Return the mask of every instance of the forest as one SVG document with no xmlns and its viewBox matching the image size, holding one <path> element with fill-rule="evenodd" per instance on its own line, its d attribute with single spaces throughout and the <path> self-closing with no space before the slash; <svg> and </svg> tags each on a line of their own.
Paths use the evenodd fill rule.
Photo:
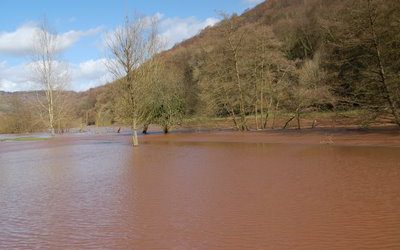
<svg viewBox="0 0 400 250">
<path fill-rule="evenodd" d="M 120 28 L 108 36 L 109 62 L 108 68 L 116 80 L 100 87 L 79 93 L 62 89 L 63 75 L 56 72 L 48 74 L 53 59 L 52 55 L 40 53 L 52 46 L 52 37 L 42 36 L 38 56 L 44 63 L 37 66 L 38 79 L 44 87 L 36 92 L 0 93 L 0 133 L 32 132 L 49 129 L 54 133 L 62 133 L 73 127 L 82 129 L 86 126 L 125 126 L 145 132 L 150 125 L 156 125 L 167 134 L 171 128 L 182 126 L 199 126 L 203 123 L 223 120 L 220 126 L 230 127 L 240 131 L 313 127 L 322 126 L 349 126 L 366 127 L 378 125 L 400 125 L 400 0 L 268 0 L 240 15 L 220 13 L 221 21 L 212 27 L 208 27 L 195 36 L 165 51 L 157 33 L 157 21 L 145 17 L 127 18 Z"/>
</svg>

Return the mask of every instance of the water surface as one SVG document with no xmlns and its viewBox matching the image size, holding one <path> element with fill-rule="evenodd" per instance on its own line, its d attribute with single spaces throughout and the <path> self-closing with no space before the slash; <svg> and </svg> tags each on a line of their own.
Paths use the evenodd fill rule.
<svg viewBox="0 0 400 250">
<path fill-rule="evenodd" d="M 177 140 L 180 134 L 161 140 L 147 140 L 138 149 L 131 149 L 127 136 L 100 136 L 67 138 L 41 142 L 17 142 L 0 144 L 0 249 L 245 249 L 400 249 L 400 148 L 391 146 L 365 146 L 286 143 L 237 142 L 227 140 L 209 141 L 195 139 Z"/>
</svg>

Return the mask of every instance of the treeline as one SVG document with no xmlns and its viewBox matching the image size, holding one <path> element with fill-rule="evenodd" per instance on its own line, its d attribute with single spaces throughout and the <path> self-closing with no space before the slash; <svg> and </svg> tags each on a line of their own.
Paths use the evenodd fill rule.
<svg viewBox="0 0 400 250">
<path fill-rule="evenodd" d="M 240 15 L 221 15 L 222 21 L 213 27 L 208 27 L 198 35 L 164 52 L 158 53 L 162 47 L 157 35 L 156 21 L 143 18 L 128 20 L 109 36 L 110 71 L 117 77 L 114 83 L 79 94 L 70 107 L 72 118 L 68 121 L 74 120 L 83 125 L 110 125 L 116 123 L 128 125 L 135 131 L 144 127 L 144 133 L 150 124 L 157 124 L 166 132 L 185 118 L 204 116 L 215 117 L 228 117 L 237 130 L 297 127 L 303 128 L 302 118 L 307 113 L 329 112 L 336 114 L 354 110 L 358 117 L 356 125 L 367 126 L 384 120 L 400 126 L 400 0 L 269 0 Z"/>
<path fill-rule="evenodd" d="M 268 123 L 274 128 L 276 116 L 280 113 L 292 113 L 282 127 L 287 127 L 291 121 L 296 120 L 296 126 L 301 129 L 301 117 L 303 113 L 313 111 L 323 111 L 340 112 L 350 110 L 358 110 L 360 125 L 366 126 L 385 117 L 400 126 L 399 108 L 400 92 L 400 34 L 400 2 L 395 0 L 344 0 L 326 1 L 322 0 L 294 1 L 277 0 L 264 3 L 240 16 L 223 16 L 223 21 L 211 29 L 169 52 L 172 62 L 183 65 L 187 93 L 189 113 L 203 113 L 216 116 L 230 116 L 235 127 L 240 130 L 249 130 L 247 118 L 250 114 L 255 117 L 257 129 L 266 128 Z"/>
<path fill-rule="evenodd" d="M 42 91 L 22 92 L 2 94 L 0 92 L 0 133 L 30 133 L 34 132 L 45 131 L 49 129 L 48 120 L 48 115 L 46 111 L 40 103 L 45 102 L 45 93 Z M 62 100 L 64 102 L 55 104 L 53 122 L 55 133 L 60 134 L 66 132 L 71 128 L 77 127 L 81 126 L 81 115 L 82 111 L 77 109 L 80 107 L 76 104 L 79 103 L 81 94 L 71 92 L 63 91 L 58 94 L 63 96 L 63 98 L 58 99 L 57 102 Z"/>
</svg>

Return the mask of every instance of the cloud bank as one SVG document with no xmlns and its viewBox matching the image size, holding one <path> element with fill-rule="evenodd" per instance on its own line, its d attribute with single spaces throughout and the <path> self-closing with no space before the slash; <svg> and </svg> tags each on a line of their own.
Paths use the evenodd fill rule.
<svg viewBox="0 0 400 250">
<path fill-rule="evenodd" d="M 0 32 L 0 54 L 3 54 L 11 56 L 26 56 L 33 52 L 35 37 L 39 29 L 36 23 L 31 22 L 23 25 L 19 27 L 14 31 L 10 32 Z M 80 31 L 72 30 L 64 33 L 58 34 L 56 36 L 58 46 L 58 50 L 63 51 L 69 48 L 83 37 L 96 35 L 101 32 L 102 28 L 98 27 L 84 31 Z"/>
<path fill-rule="evenodd" d="M 253 6 L 265 1 L 266 0 L 242 0 L 243 3 L 250 6 Z"/>
<path fill-rule="evenodd" d="M 89 60 L 76 64 L 70 64 L 69 69 L 71 81 L 67 88 L 71 90 L 82 91 L 105 84 L 112 80 L 112 76 L 108 71 L 106 65 L 106 59 L 104 58 L 94 60 Z M 39 88 L 38 84 L 32 79 L 32 69 L 30 63 L 24 63 L 13 66 L 6 64 L 8 63 L 4 61 L 0 63 L 0 90 L 9 92 L 20 91 L 28 91 L 35 90 Z"/>
<path fill-rule="evenodd" d="M 209 26 L 213 26 L 221 20 L 211 17 L 204 20 L 200 20 L 194 17 L 182 18 L 177 17 L 173 18 L 164 18 L 163 19 L 161 15 L 160 23 L 161 37 L 166 41 L 166 45 L 167 49 L 172 47 L 176 44 L 184 40 L 194 36 L 200 32 L 203 29 Z"/>
<path fill-rule="evenodd" d="M 160 35 L 166 44 L 166 50 L 172 47 L 176 44 L 197 34 L 206 27 L 215 25 L 220 20 L 212 17 L 203 20 L 193 17 L 182 18 L 180 17 L 164 17 L 164 15 L 158 13 L 159 23 Z M 94 58 L 69 65 L 71 80 L 68 90 L 82 91 L 105 84 L 113 79 L 106 66 L 106 58 Z M 17 58 L 27 58 L 32 52 L 34 45 L 34 38 L 38 28 L 37 23 L 29 22 L 22 25 L 15 30 L 10 32 L 0 32 L 0 55 L 5 55 L 8 59 Z M 10 64 L 10 61 L 3 59 L 0 63 L 0 90 L 12 92 L 15 91 L 26 91 L 38 89 L 38 85 L 34 83 L 31 77 L 32 73 L 29 60 L 16 64 Z M 81 39 L 90 36 L 96 36 L 99 38 L 102 31 L 102 27 L 99 27 L 87 30 L 72 30 L 63 33 L 57 34 L 58 51 L 66 51 Z M 101 56 L 101 48 L 96 48 Z"/>
</svg>

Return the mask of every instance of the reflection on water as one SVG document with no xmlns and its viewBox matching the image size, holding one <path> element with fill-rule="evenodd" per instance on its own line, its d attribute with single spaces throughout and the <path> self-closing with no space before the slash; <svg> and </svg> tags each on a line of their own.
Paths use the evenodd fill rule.
<svg viewBox="0 0 400 250">
<path fill-rule="evenodd" d="M 388 147 L 365 147 L 310 145 L 233 143 L 168 142 L 149 142 L 134 150 L 126 142 L 125 138 L 112 141 L 88 140 L 54 146 L 49 141 L 47 146 L 0 153 L 0 249 L 62 248 L 79 249 L 97 248 L 116 249 L 356 249 L 400 249 L 400 149 Z"/>
</svg>

